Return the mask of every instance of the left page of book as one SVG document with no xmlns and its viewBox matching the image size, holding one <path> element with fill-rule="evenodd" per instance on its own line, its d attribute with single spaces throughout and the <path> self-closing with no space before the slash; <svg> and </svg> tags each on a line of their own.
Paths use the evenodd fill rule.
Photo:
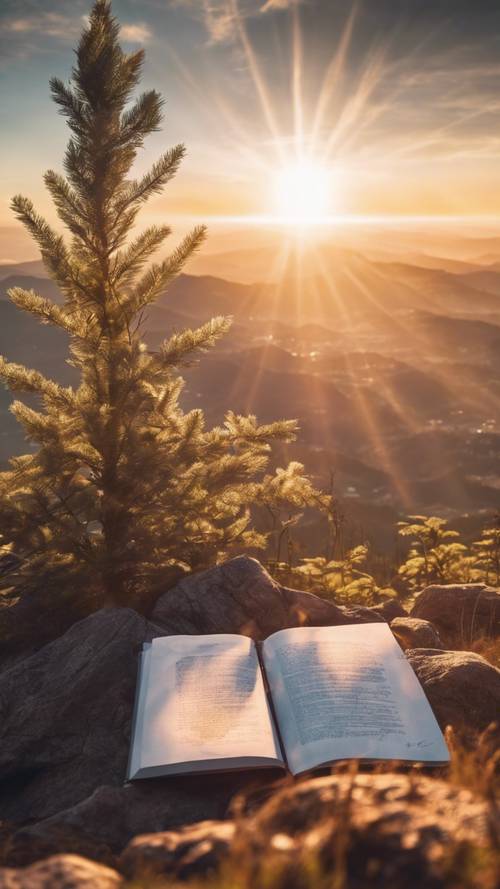
<svg viewBox="0 0 500 889">
<path fill-rule="evenodd" d="M 157 638 L 142 651 L 133 735 L 133 743 L 128 774 L 129 780 L 164 775 L 265 767 L 285 767 L 265 688 L 255 644 L 245 636 L 219 634 L 203 636 L 174 636 Z"/>
</svg>

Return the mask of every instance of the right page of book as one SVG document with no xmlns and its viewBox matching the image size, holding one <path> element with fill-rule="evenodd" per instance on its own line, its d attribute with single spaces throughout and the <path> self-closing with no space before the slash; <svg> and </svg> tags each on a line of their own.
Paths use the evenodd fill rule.
<svg viewBox="0 0 500 889">
<path fill-rule="evenodd" d="M 442 734 L 421 685 L 386 623 L 372 623 L 335 627 L 304 627 L 279 631 L 265 641 L 262 653 L 275 711 L 290 770 L 296 774 L 343 759 L 395 759 L 437 763 L 449 761 L 449 753 Z"/>
</svg>

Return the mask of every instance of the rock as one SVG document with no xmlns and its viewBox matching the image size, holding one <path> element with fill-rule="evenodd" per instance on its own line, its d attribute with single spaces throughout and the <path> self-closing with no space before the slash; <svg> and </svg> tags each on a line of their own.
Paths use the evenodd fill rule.
<svg viewBox="0 0 500 889">
<path fill-rule="evenodd" d="M 226 818 L 234 795 L 261 785 L 269 786 L 270 774 L 228 774 L 188 776 L 133 783 L 119 787 L 101 786 L 89 797 L 76 805 L 34 824 L 29 824 L 13 832 L 4 848 L 4 862 L 10 865 L 21 865 L 63 851 L 90 857 L 110 865 L 114 864 L 116 856 L 136 835 L 170 830 L 201 821 Z"/>
<path fill-rule="evenodd" d="M 129 879 L 135 879 L 146 873 L 151 876 L 170 875 L 182 881 L 197 876 L 205 876 L 214 871 L 227 856 L 235 835 L 236 827 L 234 821 L 205 821 L 176 831 L 153 833 L 134 838 L 121 855 L 118 864 L 120 871 Z"/>
<path fill-rule="evenodd" d="M 397 774 L 358 774 L 354 779 L 345 774 L 311 780 L 286 788 L 261 809 L 249 824 L 247 857 L 237 850 L 234 863 L 237 874 L 246 867 L 251 877 L 245 885 L 260 885 L 266 881 L 259 879 L 265 873 L 280 873 L 280 885 L 293 889 L 307 885 L 323 885 L 322 875 L 328 875 L 323 884 L 375 889 L 406 889 L 417 886 L 433 889 L 466 885 L 453 876 L 462 873 L 466 861 L 475 862 L 473 879 L 467 885 L 476 887 L 494 885 L 494 867 L 489 837 L 498 826 L 491 821 L 493 815 L 486 802 L 477 800 L 467 791 L 457 789 L 438 779 Z M 301 862 L 306 873 L 314 873 L 317 879 L 309 883 L 299 875 Z M 482 880 L 488 867 L 492 883 Z M 465 853 L 472 848 L 469 859 Z"/>
<path fill-rule="evenodd" d="M 26 868 L 15 869 L 7 868 L 0 868 L 0 889 L 114 889 L 123 884 L 123 880 L 118 872 L 107 867 L 74 855 L 56 855 L 46 860 L 38 862 Z"/>
<path fill-rule="evenodd" d="M 481 732 L 494 722 L 498 722 L 500 715 L 500 671 L 479 655 L 464 651 L 447 651 L 424 649 L 412 649 L 405 653 L 424 689 L 441 728 L 451 725 L 458 730 L 475 731 Z"/>
<path fill-rule="evenodd" d="M 450 584 L 428 586 L 419 594 L 411 611 L 411 617 L 428 620 L 435 625 L 447 646 L 460 648 L 481 636 L 497 636 L 500 632 L 500 594 L 498 590 L 481 584 L 473 584 L 463 585 Z"/>
<path fill-rule="evenodd" d="M 392 598 L 370 607 L 371 611 L 383 617 L 388 622 L 389 622 L 398 617 L 407 617 L 407 612 L 396 598 Z"/>
<path fill-rule="evenodd" d="M 137 668 L 137 654 L 142 642 L 157 636 L 179 633 L 244 632 L 260 639 L 281 628 L 303 624 L 349 624 L 375 619 L 369 609 L 342 609 L 315 596 L 279 587 L 255 559 L 240 557 L 185 580 L 161 597 L 154 611 L 155 624 L 128 608 L 103 609 L 74 624 L 59 638 L 0 673 L 0 818 L 16 822 L 45 819 L 75 806 L 103 785 L 119 786 L 123 781 L 126 769 Z M 215 817 L 210 807 L 197 813 L 198 818 Z M 150 830 L 146 823 L 140 831 Z"/>
<path fill-rule="evenodd" d="M 244 556 L 239 556 L 206 571 L 187 577 L 159 598 L 152 614 L 152 620 L 165 629 L 165 634 L 228 633 L 241 633 L 260 640 L 280 629 L 302 625 L 341 625 L 379 620 L 368 608 L 341 608 L 312 594 L 281 587 L 255 559 Z"/>
<path fill-rule="evenodd" d="M 415 648 L 445 649 L 437 631 L 429 621 L 408 617 L 396 617 L 390 623 L 390 627 L 404 651 L 405 649 Z"/>
<path fill-rule="evenodd" d="M 79 588 L 79 594 L 61 603 L 61 599 L 53 594 L 54 586 L 61 585 L 60 572 L 49 572 L 33 581 L 24 580 L 22 584 L 13 586 L 9 595 L 1 597 L 0 612 L 0 662 L 3 668 L 21 655 L 27 656 L 63 634 L 70 626 L 86 617 L 97 609 L 97 599 L 90 589 L 83 586 L 70 576 L 65 579 L 69 589 L 74 586 Z M 1 579 L 4 585 L 10 580 L 7 572 Z"/>
<path fill-rule="evenodd" d="M 137 671 L 136 653 L 141 643 L 160 632 L 130 608 L 103 609 L 72 626 L 62 637 L 0 674 L 0 818 L 15 821 L 44 818 L 83 799 L 104 783 L 118 784 L 123 782 L 128 754 L 130 725 Z"/>
</svg>

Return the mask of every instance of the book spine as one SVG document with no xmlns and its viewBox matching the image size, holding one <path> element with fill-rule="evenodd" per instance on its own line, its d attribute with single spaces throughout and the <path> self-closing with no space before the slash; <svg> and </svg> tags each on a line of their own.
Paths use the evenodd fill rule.
<svg viewBox="0 0 500 889">
<path fill-rule="evenodd" d="M 285 748 L 279 725 L 271 691 L 268 680 L 262 653 L 262 642 L 256 641 L 255 646 L 263 679 L 264 687 L 270 710 L 271 716 L 276 733 L 280 749 L 281 757 L 287 768 L 289 771 L 289 767 L 287 761 Z"/>
</svg>

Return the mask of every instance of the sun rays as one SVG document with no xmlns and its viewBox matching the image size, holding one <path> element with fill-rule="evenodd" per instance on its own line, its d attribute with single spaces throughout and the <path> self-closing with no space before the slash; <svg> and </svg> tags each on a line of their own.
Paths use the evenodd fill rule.
<svg viewBox="0 0 500 889">
<path fill-rule="evenodd" d="M 399 502 L 409 508 L 414 494 L 406 482 L 401 456 L 392 442 L 401 429 L 408 438 L 417 437 L 427 422 L 405 394 L 402 375 L 416 373 L 423 386 L 427 372 L 450 400 L 497 416 L 500 399 L 472 381 L 464 394 L 462 380 L 437 360 L 442 346 L 438 333 L 418 327 L 415 314 L 403 305 L 410 284 L 390 279 L 346 251 L 343 234 L 350 225 L 380 224 L 380 231 L 390 220 L 391 201 L 399 181 L 406 183 L 412 164 L 421 164 L 437 145 L 444 154 L 450 147 L 448 137 L 482 113 L 480 109 L 457 108 L 455 115 L 433 116 L 424 131 L 410 124 L 416 117 L 416 102 L 430 75 L 419 67 L 419 53 L 425 40 L 417 41 L 411 53 L 397 59 L 392 51 L 395 33 L 376 39 L 364 54 L 355 49 L 362 8 L 352 4 L 332 40 L 330 55 L 315 58 L 303 26 L 304 8 L 293 2 L 283 16 L 288 18 L 288 49 L 269 61 L 254 33 L 254 21 L 242 13 L 238 0 L 227 0 L 232 39 L 231 50 L 237 84 L 233 87 L 212 72 L 205 83 L 197 83 L 179 64 L 178 71 L 205 120 L 217 116 L 219 129 L 224 132 L 224 149 L 220 164 L 231 188 L 248 182 L 248 213 L 229 212 L 217 218 L 227 226 L 267 227 L 276 246 L 266 260 L 267 312 L 263 333 L 278 322 L 297 330 L 314 323 L 333 333 L 324 355 L 343 356 L 345 373 L 340 383 L 325 359 L 317 372 L 306 344 L 297 355 L 309 380 L 307 417 L 314 417 L 314 446 L 320 447 L 337 436 L 341 442 L 342 410 L 356 418 L 363 435 L 364 459 L 390 477 Z M 262 347 L 259 366 L 253 368 L 250 380 L 245 362 L 231 384 L 229 397 L 245 392 L 244 410 L 253 411 L 269 381 L 268 349 Z M 402 362 L 401 380 L 375 368 L 371 384 L 360 379 L 359 356 L 377 350 Z M 383 199 L 375 214 L 350 214 L 354 196 L 372 176 Z M 286 337 L 273 333 L 272 344 L 287 348 Z M 441 99 L 453 99 L 454 83 L 449 83 Z M 416 212 L 414 224 L 427 224 L 425 213 Z M 410 299 L 415 305 L 426 297 L 415 290 Z M 297 411 L 291 413 L 299 413 L 302 390 L 297 392 Z M 391 234 L 385 249 L 390 253 Z"/>
</svg>

